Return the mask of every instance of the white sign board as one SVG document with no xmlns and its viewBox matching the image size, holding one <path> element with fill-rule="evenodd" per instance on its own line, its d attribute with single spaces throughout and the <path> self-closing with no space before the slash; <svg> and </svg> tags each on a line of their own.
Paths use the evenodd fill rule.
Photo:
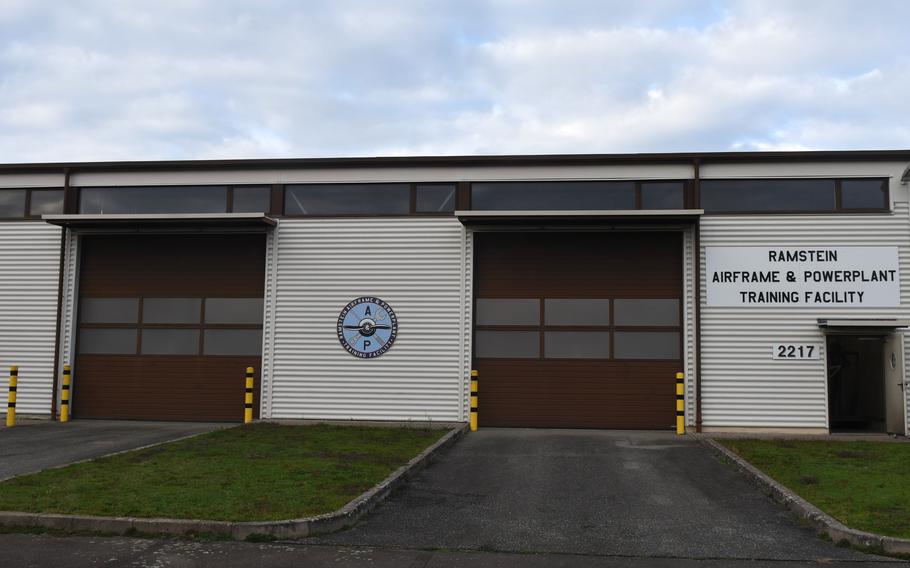
<svg viewBox="0 0 910 568">
<path fill-rule="evenodd" d="M 706 289 L 708 306 L 749 306 L 897 307 L 900 303 L 899 263 L 897 246 L 867 247 L 840 246 L 836 247 L 706 247 Z"/>
</svg>

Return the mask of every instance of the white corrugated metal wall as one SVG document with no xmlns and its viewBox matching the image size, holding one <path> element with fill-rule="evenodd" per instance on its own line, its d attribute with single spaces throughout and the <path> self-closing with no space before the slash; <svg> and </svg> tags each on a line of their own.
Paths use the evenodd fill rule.
<svg viewBox="0 0 910 568">
<path fill-rule="evenodd" d="M 272 379 L 274 358 L 273 353 L 275 329 L 275 307 L 277 295 L 276 287 L 277 283 L 277 260 L 278 226 L 276 226 L 266 235 L 264 299 L 263 303 L 262 368 L 260 374 L 260 417 L 267 417 L 271 415 L 271 404 L 273 399 L 270 393 L 273 387 Z"/>
<path fill-rule="evenodd" d="M 701 381 L 703 427 L 809 428 L 824 429 L 828 428 L 826 363 L 824 350 L 820 360 L 778 361 L 770 359 L 770 346 L 775 343 L 824 343 L 824 337 L 817 324 L 817 318 L 872 317 L 881 318 L 910 317 L 910 220 L 907 202 L 895 202 L 893 214 L 837 215 L 705 215 L 701 221 L 701 287 L 705 289 L 705 246 L 899 246 L 901 302 L 900 308 L 738 307 L 712 307 L 706 305 L 706 294 L 702 294 L 701 317 Z"/>
<path fill-rule="evenodd" d="M 454 218 L 398 218 L 328 219 L 283 219 L 280 225 L 276 282 L 275 328 L 269 407 L 273 418 L 462 421 L 466 368 L 462 350 L 471 333 L 465 298 L 470 292 L 470 273 L 466 273 L 464 257 L 471 250 L 463 226 Z M 338 314 L 349 301 L 361 296 L 378 296 L 390 304 L 400 321 L 396 344 L 380 358 L 363 360 L 350 356 L 339 343 L 335 333 Z"/>
<path fill-rule="evenodd" d="M 686 426 L 695 426 L 697 414 L 697 358 L 698 358 L 696 337 L 697 331 L 695 315 L 696 308 L 695 235 L 697 227 L 693 226 L 683 231 L 683 247 L 684 277 L 683 290 L 684 320 L 683 324 L 684 342 L 685 402 Z"/>
<path fill-rule="evenodd" d="M 6 378 L 10 365 L 19 365 L 19 379 L 17 413 L 24 414 L 50 415 L 52 401 L 61 240 L 61 229 L 38 221 L 0 221 L 0 370 L 5 393 Z M 0 412 L 5 415 L 7 405 L 3 403 Z"/>
</svg>

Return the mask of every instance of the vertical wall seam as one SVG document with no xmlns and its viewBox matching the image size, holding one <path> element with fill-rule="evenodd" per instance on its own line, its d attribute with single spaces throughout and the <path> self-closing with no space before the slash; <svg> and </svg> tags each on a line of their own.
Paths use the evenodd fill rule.
<svg viewBox="0 0 910 568">
<path fill-rule="evenodd" d="M 273 403 L 274 377 L 273 379 L 276 306 L 277 293 L 276 288 L 279 233 L 280 221 L 276 220 L 276 224 L 272 230 L 267 233 L 266 259 L 264 301 L 263 351 L 261 379 L 263 383 L 261 390 L 260 413 L 260 418 L 271 418 Z"/>
</svg>

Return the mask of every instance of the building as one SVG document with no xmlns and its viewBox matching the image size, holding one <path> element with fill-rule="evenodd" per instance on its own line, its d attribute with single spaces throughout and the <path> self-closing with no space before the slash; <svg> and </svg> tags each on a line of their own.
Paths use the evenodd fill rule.
<svg viewBox="0 0 910 568">
<path fill-rule="evenodd" d="M 18 413 L 48 417 L 59 411 L 61 367 L 73 365 L 73 417 L 187 420 L 240 420 L 246 366 L 257 370 L 256 411 L 261 418 L 466 421 L 470 369 L 480 373 L 480 425 L 484 426 L 664 429 L 675 424 L 675 373 L 686 373 L 686 426 L 707 431 L 907 432 L 906 328 L 910 323 L 910 150 L 884 151 L 375 158 L 37 164 L 6 164 L 0 172 L 0 366 L 20 365 Z"/>
</svg>

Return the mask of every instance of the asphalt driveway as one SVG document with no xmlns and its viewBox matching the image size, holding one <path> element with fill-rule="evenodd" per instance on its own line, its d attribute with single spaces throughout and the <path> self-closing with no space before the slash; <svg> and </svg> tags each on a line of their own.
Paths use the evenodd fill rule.
<svg viewBox="0 0 910 568">
<path fill-rule="evenodd" d="M 93 420 L 75 420 L 67 423 L 47 421 L 28 421 L 11 428 L 0 428 L 0 480 L 15 476 L 122 451 L 171 440 L 228 426 L 222 423 L 213 424 L 209 423 L 123 421 Z"/>
<path fill-rule="evenodd" d="M 354 528 L 332 535 L 304 540 L 308 543 L 417 549 L 582 554 L 613 557 L 700 559 L 747 559 L 812 561 L 872 561 L 873 557 L 836 546 L 819 538 L 694 440 L 669 433 L 554 430 L 484 429 L 468 436 Z"/>
</svg>

